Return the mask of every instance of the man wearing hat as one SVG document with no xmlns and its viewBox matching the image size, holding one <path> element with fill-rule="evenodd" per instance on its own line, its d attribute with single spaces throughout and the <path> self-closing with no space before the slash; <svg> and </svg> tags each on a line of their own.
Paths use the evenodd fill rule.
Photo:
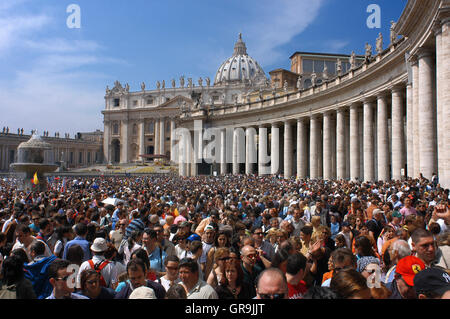
<svg viewBox="0 0 450 319">
<path fill-rule="evenodd" d="M 105 287 L 112 288 L 116 282 L 118 276 L 116 267 L 108 260 L 104 256 L 104 255 L 108 248 L 105 238 L 95 238 L 94 243 L 89 247 L 93 255 L 92 259 L 86 261 L 82 263 L 79 269 L 77 276 L 77 287 L 80 287 L 80 282 L 81 274 L 84 270 L 91 269 L 97 270 L 100 274 L 100 284 Z"/>
<path fill-rule="evenodd" d="M 442 269 L 437 267 L 428 268 L 418 273 L 414 278 L 414 286 L 418 299 L 450 299 L 450 276 L 447 272 Z"/>
<path fill-rule="evenodd" d="M 396 267 L 395 271 L 394 280 L 390 283 L 386 284 L 386 286 L 392 293 L 389 299 L 416 299 L 416 293 L 414 287 L 414 279 L 417 274 L 425 269 L 425 265 L 422 260 L 414 256 L 408 256 L 399 260 Z"/>
</svg>

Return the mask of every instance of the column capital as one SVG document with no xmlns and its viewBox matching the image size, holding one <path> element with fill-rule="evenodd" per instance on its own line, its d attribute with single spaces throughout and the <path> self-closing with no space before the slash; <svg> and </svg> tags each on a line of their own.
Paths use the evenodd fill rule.
<svg viewBox="0 0 450 319">
<path fill-rule="evenodd" d="M 361 107 L 361 103 L 359 102 L 354 102 L 356 103 L 352 103 L 349 108 L 351 110 L 359 110 Z"/>
<path fill-rule="evenodd" d="M 372 96 L 370 97 L 366 97 L 363 99 L 363 103 L 364 105 L 369 104 L 374 104 L 376 101 L 378 99 Z"/>
<path fill-rule="evenodd" d="M 391 91 L 389 91 L 385 90 L 387 91 L 382 91 L 378 93 L 377 93 L 376 97 L 377 101 L 381 99 L 385 99 L 390 95 Z"/>
<path fill-rule="evenodd" d="M 419 48 L 417 52 L 418 60 L 428 57 L 431 57 L 434 53 L 435 52 L 427 48 L 422 47 L 420 48 Z"/>
<path fill-rule="evenodd" d="M 412 65 L 410 66 L 417 66 L 418 64 L 418 58 L 417 54 L 413 54 L 408 58 L 408 62 Z"/>
<path fill-rule="evenodd" d="M 399 94 L 403 95 L 405 90 L 405 87 L 406 86 L 398 84 L 400 85 L 396 85 L 391 88 L 391 93 L 394 94 Z"/>
<path fill-rule="evenodd" d="M 341 113 L 345 113 L 349 108 L 348 106 L 344 106 L 337 108 L 336 111 L 337 114 Z"/>
</svg>

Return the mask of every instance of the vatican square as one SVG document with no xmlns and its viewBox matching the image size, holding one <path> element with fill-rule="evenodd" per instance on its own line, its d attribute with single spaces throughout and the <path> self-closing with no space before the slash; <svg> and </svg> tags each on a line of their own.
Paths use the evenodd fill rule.
<svg viewBox="0 0 450 319">
<path fill-rule="evenodd" d="M 450 207 L 449 203 L 450 171 L 450 0 L 356 1 L 319 0 L 233 1 L 179 1 L 91 2 L 84 0 L 56 4 L 49 1 L 0 1 L 0 54 L 5 75 L 0 76 L 1 124 L 0 139 L 1 299 L 214 299 L 229 300 L 272 299 L 450 299 Z M 202 307 L 190 302 L 183 314 L 244 315 L 270 315 L 269 307 Z"/>
</svg>

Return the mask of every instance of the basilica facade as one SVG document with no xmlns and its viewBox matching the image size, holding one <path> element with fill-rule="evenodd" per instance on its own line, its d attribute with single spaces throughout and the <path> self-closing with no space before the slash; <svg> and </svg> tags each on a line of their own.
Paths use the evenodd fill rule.
<svg viewBox="0 0 450 319">
<path fill-rule="evenodd" d="M 392 24 L 390 38 L 384 41 L 381 35 L 376 41 L 375 50 L 366 42 L 365 56 L 320 54 L 296 52 L 291 58 L 291 70 L 273 70 L 268 79 L 259 64 L 249 56 L 241 35 L 235 45 L 233 55 L 220 66 L 212 84 L 209 79 L 189 80 L 186 86 L 182 76 L 178 87 L 173 79 L 170 88 L 163 81 L 153 90 L 146 90 L 143 83 L 139 92 L 129 92 L 129 86 L 116 82 L 112 89 L 107 88 L 104 115 L 104 155 L 108 162 L 128 163 L 142 160 L 150 155 L 166 157 L 178 165 L 180 176 L 194 176 L 200 174 L 280 174 L 286 178 L 343 179 L 366 181 L 400 180 L 409 177 L 438 175 L 443 186 L 450 187 L 450 51 L 450 0 L 409 0 L 398 21 Z"/>
</svg>

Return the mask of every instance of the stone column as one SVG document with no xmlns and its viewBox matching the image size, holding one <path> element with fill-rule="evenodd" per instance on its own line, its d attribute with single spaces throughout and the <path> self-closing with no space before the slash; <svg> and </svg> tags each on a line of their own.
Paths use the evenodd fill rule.
<svg viewBox="0 0 450 319">
<path fill-rule="evenodd" d="M 165 155 L 165 120 L 166 119 L 162 118 L 160 120 L 160 133 L 159 142 L 160 146 L 159 147 L 160 153 L 161 155 Z"/>
<path fill-rule="evenodd" d="M 308 174 L 307 173 L 307 163 L 308 159 L 307 152 L 307 137 L 306 124 L 304 119 L 298 119 L 297 122 L 297 176 L 302 179 L 306 178 Z"/>
<path fill-rule="evenodd" d="M 256 130 L 252 127 L 248 127 L 246 130 L 246 139 L 245 160 L 245 173 L 248 175 L 253 174 L 253 164 L 256 163 L 256 140 L 255 142 Z"/>
<path fill-rule="evenodd" d="M 323 116 L 323 180 L 332 180 L 332 144 L 331 146 L 332 139 L 332 121 L 331 116 L 332 116 L 331 112 L 326 112 Z"/>
<path fill-rule="evenodd" d="M 236 128 L 234 129 L 233 142 L 233 174 L 235 175 L 239 174 L 240 168 L 240 157 L 242 156 L 240 153 L 240 142 L 239 129 L 241 128 Z"/>
<path fill-rule="evenodd" d="M 110 154 L 111 140 L 111 135 L 110 131 L 111 125 L 110 121 L 106 120 L 104 122 L 104 133 L 103 146 L 104 162 L 107 164 L 111 162 Z M 59 160 L 59 159 L 60 158 L 56 159 Z"/>
<path fill-rule="evenodd" d="M 226 150 L 226 128 L 225 130 L 224 128 L 220 130 L 220 174 L 222 175 L 226 175 L 227 173 L 227 169 Z"/>
<path fill-rule="evenodd" d="M 270 158 L 268 155 L 268 132 L 267 128 L 263 126 L 259 126 L 258 137 L 258 173 L 261 177 L 261 175 L 266 175 L 270 174 L 270 167 L 267 166 L 270 160 Z"/>
<path fill-rule="evenodd" d="M 317 179 L 318 177 L 318 149 L 319 127 L 319 120 L 318 116 L 312 116 L 310 119 L 310 179 Z"/>
<path fill-rule="evenodd" d="M 450 19 L 447 18 L 446 20 L 442 21 L 442 35 L 439 65 L 437 71 L 440 76 L 438 80 L 441 82 L 440 87 L 439 104 L 441 105 L 443 122 L 441 127 L 442 147 L 443 149 L 441 159 L 442 162 L 440 175 L 443 177 L 440 179 L 441 187 L 450 188 L 450 121 L 447 119 L 450 119 L 450 64 Z"/>
<path fill-rule="evenodd" d="M 374 181 L 374 149 L 373 145 L 374 141 L 373 122 L 373 102 L 365 99 L 364 104 L 364 121 L 363 128 L 364 126 L 363 136 L 364 140 L 363 144 L 364 150 L 364 181 Z"/>
<path fill-rule="evenodd" d="M 433 96 L 434 92 L 433 86 L 434 64 L 432 52 L 425 50 L 421 50 L 418 57 L 419 65 L 419 120 L 420 134 L 419 138 L 420 156 L 420 171 L 426 179 L 431 179 L 433 173 L 437 173 L 437 147 L 436 142 L 437 138 L 436 133 L 436 114 Z"/>
<path fill-rule="evenodd" d="M 345 148 L 346 150 L 345 139 L 345 109 L 341 108 L 337 110 L 336 131 L 336 162 L 337 178 L 338 180 L 346 178 L 346 159 L 345 157 L 346 153 Z"/>
<path fill-rule="evenodd" d="M 157 155 L 161 154 L 160 151 L 160 140 L 159 138 L 160 134 L 160 130 L 159 119 L 155 119 L 154 122 L 154 154 Z"/>
<path fill-rule="evenodd" d="M 404 138 L 403 105 L 403 92 L 405 90 L 401 87 L 395 87 L 392 91 L 392 180 L 401 180 L 402 176 L 401 174 L 401 170 L 404 166 L 405 162 L 404 153 L 405 146 L 404 145 Z"/>
<path fill-rule="evenodd" d="M 170 161 L 174 163 L 177 157 L 177 150 L 175 136 L 176 125 L 175 124 L 175 120 L 171 119 L 170 122 Z"/>
<path fill-rule="evenodd" d="M 420 85 L 419 80 L 419 72 L 418 59 L 414 58 L 411 65 L 412 69 L 413 83 L 413 150 L 414 166 L 413 164 L 414 171 L 412 177 L 417 178 L 420 172 L 420 149 L 419 138 L 420 134 L 419 119 L 420 115 L 419 114 L 419 89 Z"/>
<path fill-rule="evenodd" d="M 279 160 L 280 162 L 279 145 L 279 128 L 277 124 L 276 123 L 272 123 L 271 128 L 271 174 L 273 175 L 278 174 L 280 169 L 280 165 Z"/>
<path fill-rule="evenodd" d="M 145 147 L 145 120 L 142 119 L 139 123 L 139 150 L 138 159 L 142 160 L 142 162 L 146 161 L 144 157 L 139 157 L 139 155 L 144 155 L 146 154 Z"/>
<path fill-rule="evenodd" d="M 360 178 L 360 163 L 359 140 L 359 126 L 358 111 L 359 107 L 356 103 L 350 106 L 350 146 L 349 144 L 350 152 L 350 180 L 354 181 Z"/>
<path fill-rule="evenodd" d="M 377 150 L 378 148 L 377 154 L 378 158 L 377 165 L 378 176 L 377 180 L 385 181 L 389 181 L 389 156 L 389 147 L 388 124 L 388 108 L 385 94 L 382 94 L 377 97 Z"/>
<path fill-rule="evenodd" d="M 121 124 L 121 147 L 122 155 L 121 153 L 120 163 L 128 163 L 128 159 L 129 139 L 129 135 L 128 120 L 123 120 Z"/>
<path fill-rule="evenodd" d="M 408 83 L 406 88 L 406 92 L 407 98 L 406 97 L 407 104 L 406 117 L 407 125 L 406 129 L 407 143 L 406 157 L 407 167 L 407 177 L 412 177 L 414 173 L 414 152 L 413 119 L 414 116 L 413 111 L 413 88 L 412 83 Z"/>
<path fill-rule="evenodd" d="M 292 127 L 290 122 L 286 121 L 285 120 L 284 125 L 284 178 L 289 178 L 292 176 L 293 162 L 293 146 Z"/>
</svg>

